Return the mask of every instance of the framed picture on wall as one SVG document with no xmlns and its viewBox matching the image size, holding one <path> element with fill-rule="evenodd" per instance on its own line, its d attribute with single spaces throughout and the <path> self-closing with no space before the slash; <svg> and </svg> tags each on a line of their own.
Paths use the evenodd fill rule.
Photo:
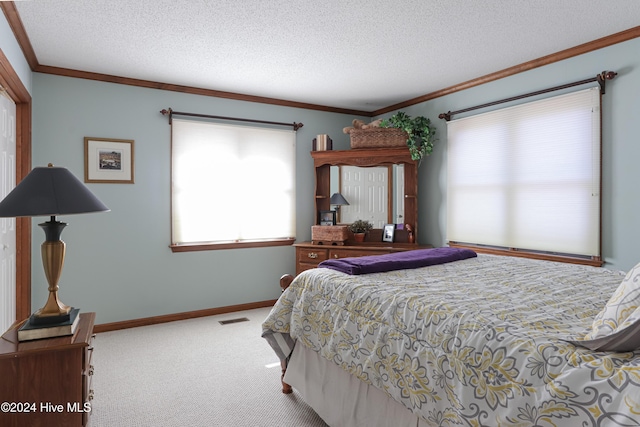
<svg viewBox="0 0 640 427">
<path fill-rule="evenodd" d="M 336 225 L 336 211 L 330 210 L 328 211 L 319 211 L 319 217 L 318 221 L 319 225 Z"/>
<path fill-rule="evenodd" d="M 385 224 L 383 230 L 382 242 L 393 242 L 394 238 L 395 228 L 395 224 Z"/>
<path fill-rule="evenodd" d="M 84 181 L 87 183 L 134 183 L 134 140 L 110 139 L 104 138 L 84 137 L 85 166 L 85 177 Z"/>
</svg>

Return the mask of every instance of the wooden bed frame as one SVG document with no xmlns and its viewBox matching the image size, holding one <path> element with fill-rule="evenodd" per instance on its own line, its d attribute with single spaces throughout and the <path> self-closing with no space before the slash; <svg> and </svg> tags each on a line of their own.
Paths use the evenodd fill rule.
<svg viewBox="0 0 640 427">
<path fill-rule="evenodd" d="M 287 361 L 282 359 L 281 364 L 281 373 L 282 393 L 287 394 L 291 394 L 293 391 L 292 386 L 284 382 L 284 376 L 286 372 L 287 366 Z M 283 293 L 287 288 L 288 288 L 294 279 L 294 277 L 290 274 L 286 274 L 281 277 L 279 283 Z"/>
</svg>

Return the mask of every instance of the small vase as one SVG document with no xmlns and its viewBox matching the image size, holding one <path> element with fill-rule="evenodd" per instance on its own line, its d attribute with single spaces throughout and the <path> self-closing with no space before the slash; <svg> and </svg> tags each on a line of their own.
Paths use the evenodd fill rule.
<svg viewBox="0 0 640 427">
<path fill-rule="evenodd" d="M 354 240 L 357 242 L 364 242 L 365 237 L 365 233 L 354 233 Z"/>
</svg>

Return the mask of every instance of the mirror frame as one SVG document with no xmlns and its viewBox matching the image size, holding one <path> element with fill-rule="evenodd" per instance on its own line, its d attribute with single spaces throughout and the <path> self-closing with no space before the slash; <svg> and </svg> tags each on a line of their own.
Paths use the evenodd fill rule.
<svg viewBox="0 0 640 427">
<path fill-rule="evenodd" d="M 405 224 L 409 224 L 413 229 L 416 245 L 418 232 L 418 205 L 417 201 L 418 187 L 418 162 L 411 159 L 411 155 L 406 147 L 398 148 L 358 149 L 345 150 L 312 151 L 311 155 L 314 161 L 315 173 L 315 212 L 322 210 L 330 210 L 330 166 L 358 166 L 363 167 L 384 166 L 398 164 L 404 164 L 404 206 Z"/>
</svg>

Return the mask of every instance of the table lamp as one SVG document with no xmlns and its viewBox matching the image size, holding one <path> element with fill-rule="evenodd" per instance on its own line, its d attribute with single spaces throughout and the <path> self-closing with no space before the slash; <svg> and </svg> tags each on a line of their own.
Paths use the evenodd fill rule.
<svg viewBox="0 0 640 427">
<path fill-rule="evenodd" d="M 63 268 L 66 246 L 60 238 L 61 232 L 67 224 L 56 220 L 56 215 L 63 215 L 110 211 L 107 207 L 80 181 L 67 169 L 49 164 L 48 167 L 35 167 L 0 203 L 0 217 L 19 217 L 50 216 L 50 220 L 38 225 L 44 229 L 46 238 L 41 247 L 41 252 L 44 269 L 48 284 L 49 295 L 46 304 L 29 318 L 29 322 L 33 325 L 51 326 L 69 321 L 72 308 L 62 303 L 58 297 L 58 283 Z"/>
<path fill-rule="evenodd" d="M 344 197 L 341 193 L 335 193 L 331 196 L 330 200 L 330 204 L 332 205 L 336 205 L 335 209 L 338 214 L 341 205 L 349 205 L 349 203 Z"/>
</svg>

